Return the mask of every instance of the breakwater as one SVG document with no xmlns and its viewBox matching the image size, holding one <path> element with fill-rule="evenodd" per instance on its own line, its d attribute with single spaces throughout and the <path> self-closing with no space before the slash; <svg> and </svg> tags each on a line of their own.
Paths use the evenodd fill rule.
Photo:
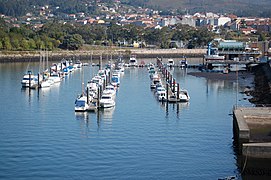
<svg viewBox="0 0 271 180">
<path fill-rule="evenodd" d="M 64 51 L 48 51 L 48 60 L 50 61 L 57 60 L 65 58 L 69 59 L 70 58 L 74 58 L 82 60 L 87 60 L 91 58 L 96 59 L 100 59 L 102 56 L 102 59 L 111 59 L 109 58 L 116 59 L 119 55 L 123 56 L 123 58 L 128 59 L 131 55 L 135 55 L 139 58 L 154 58 L 158 57 L 169 58 L 180 58 L 184 56 L 189 57 L 195 57 L 202 58 L 205 53 L 206 49 L 146 49 L 124 48 L 115 49 L 109 48 L 105 49 L 86 50 L 68 51 L 62 50 Z M 41 52 L 39 51 L 0 51 L 0 63 L 9 62 L 21 62 L 38 61 L 40 60 Z"/>
</svg>

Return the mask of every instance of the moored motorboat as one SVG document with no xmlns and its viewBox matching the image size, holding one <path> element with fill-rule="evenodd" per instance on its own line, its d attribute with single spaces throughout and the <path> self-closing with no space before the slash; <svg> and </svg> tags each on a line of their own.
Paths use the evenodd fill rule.
<svg viewBox="0 0 271 180">
<path fill-rule="evenodd" d="M 59 74 L 55 73 L 53 74 L 51 74 L 49 78 L 50 81 L 51 79 L 54 83 L 58 83 L 61 82 L 61 78 Z"/>
<path fill-rule="evenodd" d="M 21 80 L 22 87 L 29 87 L 37 85 L 39 82 L 37 81 L 40 81 L 41 83 L 42 77 L 39 75 L 35 75 L 31 73 L 33 72 L 29 71 L 23 76 L 22 82 Z"/>
<path fill-rule="evenodd" d="M 86 89 L 86 93 L 90 94 L 88 95 L 91 96 L 93 98 L 97 98 L 98 92 L 98 84 L 94 83 L 96 82 L 91 81 L 87 83 Z"/>
<path fill-rule="evenodd" d="M 41 80 L 40 87 L 42 88 L 46 88 L 50 87 L 53 83 L 51 80 L 47 79 L 42 81 Z"/>
<path fill-rule="evenodd" d="M 131 56 L 129 60 L 129 67 L 134 67 L 138 66 L 137 60 L 135 56 Z"/>
<path fill-rule="evenodd" d="M 169 67 L 173 67 L 174 65 L 174 60 L 170 58 L 169 60 L 168 58 L 167 66 Z"/>
<path fill-rule="evenodd" d="M 118 76 L 112 76 L 111 80 L 111 84 L 116 87 L 118 87 L 120 84 L 120 77 Z"/>
<path fill-rule="evenodd" d="M 187 102 L 191 99 L 190 98 L 188 91 L 184 89 L 181 89 L 179 92 L 179 98 L 180 102 Z"/>
<path fill-rule="evenodd" d="M 105 91 L 104 89 L 103 94 L 112 94 L 112 95 L 114 98 L 116 94 L 116 90 L 115 87 L 112 85 L 108 85 L 105 87 Z"/>
<path fill-rule="evenodd" d="M 168 97 L 168 102 L 173 103 L 179 102 L 179 98 L 176 97 L 178 96 L 174 93 Z"/>
<path fill-rule="evenodd" d="M 150 87 L 151 89 L 155 89 L 157 84 L 160 84 L 161 82 L 160 78 L 155 78 L 153 79 L 152 79 Z"/>
<path fill-rule="evenodd" d="M 165 101 L 166 99 L 166 93 L 167 93 L 165 88 L 163 87 L 158 87 L 156 90 L 156 96 L 159 101 Z"/>
<path fill-rule="evenodd" d="M 188 64 L 187 65 L 187 60 L 186 59 L 180 60 L 179 64 L 180 63 L 179 67 L 180 65 L 180 69 L 181 67 L 182 69 L 185 68 L 187 68 Z"/>
<path fill-rule="evenodd" d="M 75 103 L 75 111 L 87 111 L 89 108 L 89 102 L 91 101 L 91 97 L 88 98 L 87 96 L 81 94 L 81 95 L 76 98 Z"/>
<path fill-rule="evenodd" d="M 107 108 L 114 107 L 115 105 L 115 103 L 114 98 L 112 94 L 102 94 L 100 101 L 100 106 L 103 108 Z"/>
<path fill-rule="evenodd" d="M 83 67 L 82 66 L 82 62 L 79 60 L 77 60 L 75 64 L 73 66 L 75 69 Z"/>
</svg>

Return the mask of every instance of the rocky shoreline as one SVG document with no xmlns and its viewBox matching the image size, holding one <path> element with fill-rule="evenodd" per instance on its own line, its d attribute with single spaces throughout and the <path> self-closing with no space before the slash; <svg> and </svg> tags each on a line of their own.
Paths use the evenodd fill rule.
<svg viewBox="0 0 271 180">
<path fill-rule="evenodd" d="M 251 69 L 251 72 L 238 72 L 238 81 L 239 85 L 245 87 L 243 92 L 241 92 L 251 96 L 252 97 L 248 100 L 257 106 L 271 106 L 271 68 L 269 64 L 261 64 Z M 190 72 L 189 75 L 192 75 L 198 77 L 203 77 L 207 79 L 214 80 L 223 80 L 228 81 L 237 82 L 237 74 L 233 72 L 226 74 L 221 73 L 199 72 Z"/>
<path fill-rule="evenodd" d="M 254 89 L 251 93 L 251 95 L 254 97 L 249 101 L 257 105 L 260 105 L 271 106 L 271 68 L 269 62 L 268 64 L 264 64 L 260 65 L 257 67 L 255 67 L 253 71 L 254 71 L 255 76 L 254 81 L 255 85 Z"/>
<path fill-rule="evenodd" d="M 105 48 L 101 49 L 88 50 L 68 51 L 63 50 L 61 51 L 48 51 L 48 57 L 50 62 L 57 59 L 61 60 L 63 58 L 76 58 L 81 60 L 93 58 L 94 59 L 100 59 L 101 56 L 104 59 L 109 56 L 115 59 L 121 54 L 124 58 L 128 58 L 132 55 L 136 55 L 138 59 L 139 58 L 154 58 L 158 57 L 169 58 L 179 58 L 184 56 L 189 57 L 197 57 L 202 58 L 206 51 L 206 49 L 147 49 L 125 48 L 120 48 L 116 49 L 110 48 Z M 41 54 L 46 52 L 34 51 L 0 51 L 0 63 L 9 62 L 20 62 L 39 61 Z"/>
</svg>

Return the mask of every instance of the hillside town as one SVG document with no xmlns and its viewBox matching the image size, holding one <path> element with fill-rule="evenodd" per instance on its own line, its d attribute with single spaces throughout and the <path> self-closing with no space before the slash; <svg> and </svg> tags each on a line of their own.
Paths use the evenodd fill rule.
<svg viewBox="0 0 271 180">
<path fill-rule="evenodd" d="M 114 22 L 120 26 L 124 25 L 131 24 L 148 28 L 153 28 L 160 29 L 164 27 L 172 26 L 178 24 L 188 25 L 194 27 L 200 27 L 205 26 L 219 34 L 219 28 L 223 27 L 230 31 L 238 31 L 246 35 L 258 32 L 271 32 L 271 22 L 270 18 L 248 17 L 238 17 L 233 14 L 221 14 L 209 12 L 202 13 L 200 12 L 193 14 L 187 13 L 183 15 L 160 15 L 161 13 L 157 10 L 139 7 L 138 8 L 128 7 L 117 1 L 112 5 L 107 5 L 103 3 L 96 4 L 101 13 L 98 15 L 88 16 L 82 12 L 78 12 L 74 14 L 65 14 L 57 15 L 52 12 L 62 7 L 52 7 L 48 5 L 40 7 L 35 7 L 36 12 L 29 12 L 24 16 L 16 18 L 3 15 L 0 15 L 6 21 L 13 24 L 14 27 L 19 27 L 23 24 L 31 25 L 35 28 L 41 28 L 45 22 L 56 19 L 63 23 L 75 23 L 84 25 L 89 24 L 98 24 L 107 26 Z"/>
<path fill-rule="evenodd" d="M 245 0 L 218 1 L 206 0 L 70 0 L 63 1 L 47 0 L 0 0 L 0 80 L 1 84 L 0 153 L 0 180 L 72 179 L 175 179 L 262 180 L 271 179 L 271 21 L 270 0 L 249 1 Z"/>
</svg>

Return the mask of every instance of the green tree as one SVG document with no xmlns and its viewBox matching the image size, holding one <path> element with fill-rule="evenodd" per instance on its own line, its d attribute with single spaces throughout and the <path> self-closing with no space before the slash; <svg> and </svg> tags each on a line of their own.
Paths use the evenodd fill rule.
<svg viewBox="0 0 271 180">
<path fill-rule="evenodd" d="M 53 43 L 50 41 L 48 41 L 46 46 L 48 50 L 50 50 L 54 49 Z"/>
<path fill-rule="evenodd" d="M 19 39 L 15 38 L 13 38 L 12 40 L 11 38 L 11 43 L 14 50 L 18 50 L 20 48 L 20 44 Z"/>
<path fill-rule="evenodd" d="M 36 42 L 35 43 L 34 39 L 30 39 L 28 42 L 30 50 L 31 49 L 32 50 L 37 49 Z"/>
<path fill-rule="evenodd" d="M 60 47 L 58 46 L 61 44 L 60 40 L 53 39 L 52 41 L 53 47 L 54 48 Z"/>
<path fill-rule="evenodd" d="M 143 37 L 144 39 L 148 44 L 157 45 L 157 39 L 158 41 L 157 37 L 159 33 L 160 30 L 156 29 L 146 29 L 144 34 Z"/>
<path fill-rule="evenodd" d="M 21 42 L 21 46 L 23 50 L 29 50 L 30 48 L 28 41 L 25 39 L 24 38 Z"/>
<path fill-rule="evenodd" d="M 7 35 L 5 38 L 4 36 L 3 43 L 3 49 L 7 50 L 11 50 L 12 48 L 11 41 L 10 43 L 10 39 Z"/>
<path fill-rule="evenodd" d="M 36 44 L 36 48 L 40 50 L 41 49 L 45 49 L 45 44 L 41 39 L 39 36 L 35 36 L 37 37 L 34 37 L 34 40 Z"/>
<path fill-rule="evenodd" d="M 69 35 L 65 36 L 63 43 L 61 44 L 61 48 L 66 49 L 72 50 L 76 50 L 80 48 L 84 43 L 84 40 L 83 40 L 81 35 L 77 34 L 73 34 L 75 35 Z"/>
</svg>

